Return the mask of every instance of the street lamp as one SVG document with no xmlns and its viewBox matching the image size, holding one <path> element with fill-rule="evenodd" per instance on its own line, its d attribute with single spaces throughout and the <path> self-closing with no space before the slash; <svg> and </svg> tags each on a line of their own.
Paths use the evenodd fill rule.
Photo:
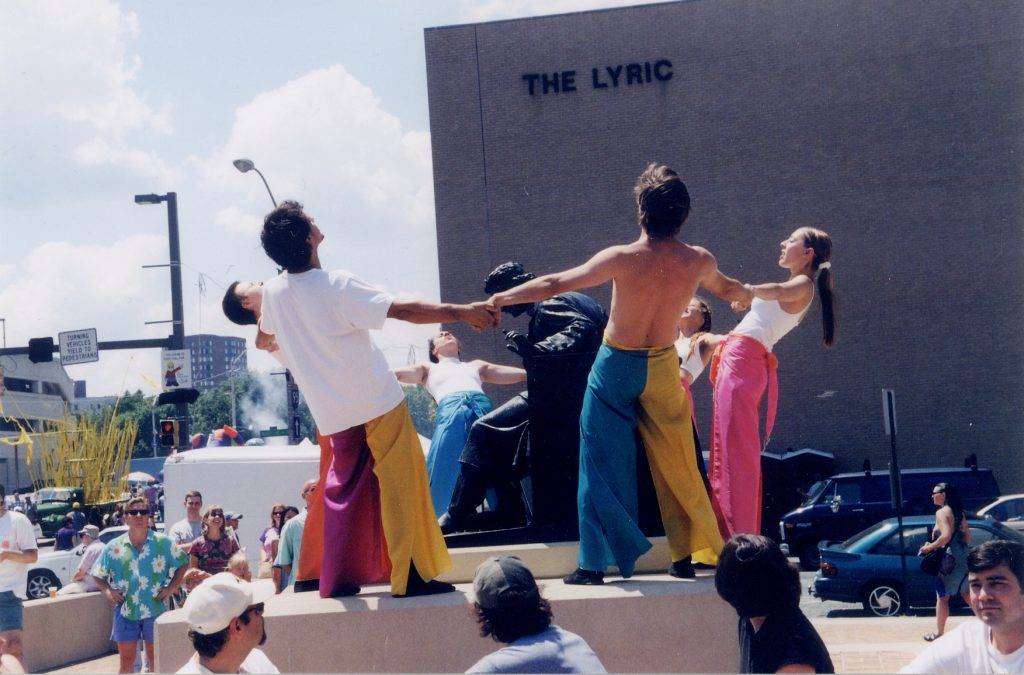
<svg viewBox="0 0 1024 675">
<path fill-rule="evenodd" d="M 299 391 L 289 370 L 285 370 L 287 409 L 289 417 L 289 440 L 291 444 L 297 444 L 300 434 L 298 410 Z M 255 171 L 263 181 L 273 206 L 277 209 L 277 202 L 264 176 L 250 159 L 241 158 L 233 160 L 233 164 L 239 172 L 244 173 Z M 234 394 L 232 398 L 234 405 Z"/>
<path fill-rule="evenodd" d="M 232 161 L 237 170 L 243 173 L 253 170 L 259 175 L 265 186 L 272 203 L 276 209 L 277 203 L 264 176 L 255 166 L 254 161 L 247 159 L 237 159 Z"/>
<path fill-rule="evenodd" d="M 176 192 L 169 192 L 164 195 L 158 195 L 153 193 L 134 195 L 135 204 L 144 205 L 167 203 L 169 247 L 169 263 L 171 279 L 172 319 L 172 334 L 170 340 L 171 349 L 184 350 L 185 342 L 180 253 L 179 231 Z M 188 408 L 186 402 L 176 402 L 176 416 L 181 420 L 184 438 L 188 439 Z M 179 437 L 178 444 L 182 443 Z"/>
</svg>

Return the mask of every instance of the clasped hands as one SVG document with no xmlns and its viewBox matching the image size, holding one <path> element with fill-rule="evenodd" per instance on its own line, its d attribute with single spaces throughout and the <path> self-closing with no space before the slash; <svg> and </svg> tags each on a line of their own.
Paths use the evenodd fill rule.
<svg viewBox="0 0 1024 675">
<path fill-rule="evenodd" d="M 500 316 L 501 312 L 500 307 L 495 301 L 493 296 L 487 300 L 475 302 L 467 305 L 460 305 L 459 320 L 471 326 L 475 331 L 480 332 L 485 329 L 500 326 Z"/>
</svg>

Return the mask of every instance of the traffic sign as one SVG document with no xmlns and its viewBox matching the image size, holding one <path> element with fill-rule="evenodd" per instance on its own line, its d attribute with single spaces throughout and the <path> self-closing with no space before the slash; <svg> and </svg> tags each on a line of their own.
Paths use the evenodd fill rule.
<svg viewBox="0 0 1024 675">
<path fill-rule="evenodd" d="M 60 359 L 62 366 L 99 361 L 97 332 L 95 328 L 60 332 L 58 336 L 59 341 Z"/>
</svg>

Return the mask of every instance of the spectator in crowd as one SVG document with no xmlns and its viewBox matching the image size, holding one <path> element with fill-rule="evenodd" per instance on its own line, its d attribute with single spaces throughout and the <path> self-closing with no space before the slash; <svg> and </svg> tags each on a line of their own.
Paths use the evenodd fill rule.
<svg viewBox="0 0 1024 675">
<path fill-rule="evenodd" d="M 226 530 L 229 536 L 234 539 L 237 544 L 240 544 L 239 540 L 238 531 L 240 525 L 239 521 L 244 517 L 242 513 L 229 510 L 225 510 L 225 516 Z"/>
<path fill-rule="evenodd" d="M 72 510 L 67 515 L 71 517 L 72 521 L 72 526 L 76 533 L 86 526 L 87 522 L 86 514 L 82 512 L 80 503 L 76 501 L 72 505 Z"/>
<path fill-rule="evenodd" d="M 596 654 L 582 638 L 553 624 L 550 605 L 541 595 L 532 573 L 519 558 L 511 556 L 489 558 L 477 568 L 473 584 L 475 598 L 474 609 L 482 637 L 490 637 L 507 645 L 481 659 L 466 672 L 472 673 L 606 673 L 605 668 Z"/>
<path fill-rule="evenodd" d="M 73 520 L 71 516 L 65 516 L 61 528 L 57 531 L 55 539 L 54 550 L 59 551 L 72 550 L 75 546 L 75 539 L 77 531 L 73 526 Z"/>
<path fill-rule="evenodd" d="M 4 655 L 10 654 L 19 661 L 23 660 L 22 634 L 23 624 L 23 601 L 26 597 L 28 565 L 37 562 L 38 552 L 33 524 L 29 520 L 27 516 L 7 509 L 2 505 L 6 492 L 0 483 L 0 541 L 4 544 L 0 550 L 0 639 L 3 643 L 1 648 Z"/>
<path fill-rule="evenodd" d="M 155 515 L 158 513 L 159 499 L 159 487 L 154 480 L 154 482 L 149 483 L 143 491 L 143 495 L 147 499 L 151 513 Z"/>
<path fill-rule="evenodd" d="M 285 523 L 300 514 L 300 510 L 294 506 L 286 506 L 284 520 Z M 304 506 L 302 510 L 306 510 L 307 506 Z M 283 524 L 282 527 L 283 530 Z"/>
<path fill-rule="evenodd" d="M 258 572 L 259 578 L 272 578 L 272 568 L 277 555 L 281 531 L 284 521 L 286 505 L 279 503 L 272 506 L 270 525 L 261 534 L 259 538 L 261 543 L 260 558 L 260 566 Z"/>
<path fill-rule="evenodd" d="M 244 550 L 239 550 L 228 560 L 227 569 L 230 573 L 243 580 L 248 582 L 252 582 L 252 575 L 248 559 Z"/>
<path fill-rule="evenodd" d="M 263 617 L 264 603 L 273 592 L 264 585 L 248 583 L 229 573 L 219 573 L 204 581 L 190 594 L 183 607 L 185 619 L 189 627 L 188 635 L 196 651 L 177 673 L 278 673 L 279 671 L 258 647 L 267 641 Z"/>
<path fill-rule="evenodd" d="M 775 542 L 763 536 L 750 534 L 738 534 L 726 543 L 719 558 L 715 579 L 717 593 L 739 613 L 740 673 L 810 672 L 831 673 L 835 671 L 826 647 L 814 628 L 799 608 L 801 588 L 798 570 L 789 562 Z"/>
<path fill-rule="evenodd" d="M 120 659 L 119 672 L 128 673 L 133 671 L 139 639 L 143 640 L 148 664 L 154 664 L 153 629 L 156 618 L 165 611 L 167 599 L 178 590 L 187 568 L 187 556 L 166 536 L 148 529 L 149 511 L 147 499 L 134 496 L 126 502 L 125 514 L 129 530 L 105 545 L 91 572 L 97 584 L 114 608 L 114 613 L 111 640 L 116 642 Z"/>
<path fill-rule="evenodd" d="M 102 552 L 104 545 L 99 539 L 99 529 L 94 525 L 87 525 L 78 532 L 84 549 L 77 569 L 74 575 L 72 582 L 64 586 L 58 591 L 58 595 L 68 595 L 99 591 L 99 587 L 90 573 L 94 564 Z"/>
<path fill-rule="evenodd" d="M 937 630 L 924 636 L 925 640 L 930 642 L 943 635 L 949 614 L 949 600 L 954 595 L 959 594 L 969 603 L 968 592 L 964 585 L 967 575 L 967 558 L 971 537 L 965 513 L 959 493 L 953 484 L 939 483 L 933 488 L 932 497 L 934 505 L 938 508 L 935 516 L 936 522 L 929 542 L 920 547 L 919 555 L 923 556 L 944 547 L 954 561 L 953 569 L 947 574 L 940 573 L 936 578 L 936 614 Z"/>
<path fill-rule="evenodd" d="M 193 541 L 189 550 L 191 567 L 199 569 L 211 575 L 226 571 L 228 561 L 239 549 L 238 543 L 227 533 L 225 523 L 226 519 L 224 509 L 217 505 L 210 505 L 203 517 L 202 533 L 199 538 Z"/>
<path fill-rule="evenodd" d="M 308 512 L 308 507 L 316 492 L 317 479 L 308 479 L 302 488 L 300 494 L 306 505 L 301 512 L 288 519 L 287 512 L 290 507 L 286 508 L 286 521 L 282 529 L 278 553 L 274 563 L 275 569 L 274 580 L 278 594 L 294 583 L 295 577 L 294 571 L 298 571 L 300 558 L 302 537 Z"/>
<path fill-rule="evenodd" d="M 187 549 L 190 544 L 202 534 L 203 519 L 201 514 L 202 510 L 203 500 L 201 492 L 193 490 L 186 494 L 184 502 L 187 516 L 173 525 L 170 530 L 169 535 L 174 543 L 180 547 Z"/>
<path fill-rule="evenodd" d="M 961 624 L 926 648 L 919 656 L 900 672 L 907 673 L 1024 673 L 1024 544 L 1001 540 L 989 540 L 972 549 L 967 556 L 969 602 L 975 617 Z"/>
<path fill-rule="evenodd" d="M 33 502 L 31 497 L 26 495 L 25 502 L 25 514 L 33 525 L 38 524 L 38 517 L 37 506 Z"/>
</svg>

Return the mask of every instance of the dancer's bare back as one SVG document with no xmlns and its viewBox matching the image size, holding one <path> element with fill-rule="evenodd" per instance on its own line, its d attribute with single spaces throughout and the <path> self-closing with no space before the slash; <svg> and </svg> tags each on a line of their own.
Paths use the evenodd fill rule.
<svg viewBox="0 0 1024 675">
<path fill-rule="evenodd" d="M 746 295 L 742 285 L 719 272 L 715 258 L 704 248 L 688 245 L 674 238 L 658 239 L 643 234 L 635 242 L 604 249 L 584 264 L 566 271 L 543 276 L 492 297 L 491 302 L 498 307 L 541 300 L 562 292 L 596 286 L 611 280 L 613 284 L 612 306 L 606 334 L 609 339 L 619 345 L 632 348 L 659 348 L 671 346 L 678 336 L 677 319 L 700 285 L 727 301 L 745 299 Z"/>
</svg>

